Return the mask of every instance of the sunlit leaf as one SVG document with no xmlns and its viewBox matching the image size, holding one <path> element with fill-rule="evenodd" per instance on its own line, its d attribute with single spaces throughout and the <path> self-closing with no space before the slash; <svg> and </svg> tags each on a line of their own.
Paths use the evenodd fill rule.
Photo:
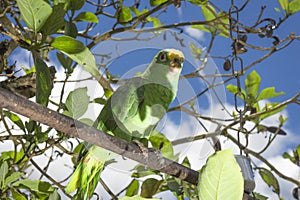
<svg viewBox="0 0 300 200">
<path fill-rule="evenodd" d="M 206 165 L 202 169 L 199 176 L 199 182 L 197 186 L 199 197 L 199 199 L 208 200 L 222 199 L 223 200 L 242 199 L 244 188 L 244 180 L 239 166 L 234 157 L 231 149 L 226 149 L 228 150 L 219 151 L 208 158 Z"/>
<path fill-rule="evenodd" d="M 79 53 L 84 51 L 86 47 L 83 44 L 83 43 L 71 37 L 67 36 L 58 36 L 51 42 L 51 46 L 65 53 L 70 54 L 74 54 Z"/>
<path fill-rule="evenodd" d="M 71 37 L 67 36 L 62 36 L 55 38 L 55 40 L 50 44 L 55 48 L 56 48 L 65 54 L 80 65 L 87 71 L 93 75 L 94 76 L 99 76 L 100 74 L 97 68 L 96 67 L 96 63 L 95 58 L 88 48 L 84 46 L 81 42 Z"/>
<path fill-rule="evenodd" d="M 280 190 L 278 182 L 274 175 L 267 169 L 263 168 L 259 168 L 259 173 L 262 178 L 266 184 L 270 187 L 272 187 L 273 191 L 274 192 L 279 195 L 280 194 Z"/>
<path fill-rule="evenodd" d="M 249 73 L 245 80 L 245 84 L 247 96 L 251 98 L 249 99 L 256 98 L 256 96 L 257 96 L 260 85 L 261 78 L 260 77 L 258 73 L 254 70 L 250 73 Z"/>
<path fill-rule="evenodd" d="M 121 11 L 117 11 L 118 15 L 118 19 L 120 23 L 125 23 L 130 21 L 131 19 L 132 21 L 132 15 L 129 7 L 123 6 L 122 6 L 120 10 Z"/>
<path fill-rule="evenodd" d="M 129 197 L 136 195 L 137 195 L 139 188 L 139 181 L 135 179 L 133 179 L 128 186 L 126 192 L 126 196 L 131 196 Z"/>
<path fill-rule="evenodd" d="M 150 0 L 150 5 L 152 6 L 156 6 L 161 4 L 169 0 Z"/>
<path fill-rule="evenodd" d="M 86 111 L 88 107 L 89 101 L 89 97 L 87 94 L 87 88 L 78 88 L 71 92 L 70 92 L 66 100 L 65 104 L 68 110 L 71 114 L 71 116 L 75 119 L 77 119 L 83 115 Z"/>
<path fill-rule="evenodd" d="M 50 183 L 44 181 L 36 180 L 23 179 L 23 180 L 18 181 L 14 183 L 13 182 L 13 186 L 21 189 L 26 189 L 30 191 L 45 194 L 51 194 L 55 189 L 56 188 L 52 187 Z"/>
<path fill-rule="evenodd" d="M 5 180 L 4 185 L 6 185 L 10 184 L 15 181 L 16 181 L 24 175 L 24 173 L 22 172 L 14 172 L 12 173 L 8 176 L 7 177 Z"/>
<path fill-rule="evenodd" d="M 290 2 L 289 3 L 289 11 L 292 15 L 293 14 L 299 11 L 300 9 L 300 0 L 294 0 Z M 289 0 L 285 0 L 287 1 Z"/>
<path fill-rule="evenodd" d="M 94 13 L 90 12 L 82 12 L 78 14 L 75 19 L 76 21 L 80 21 L 93 22 L 98 23 L 98 19 L 97 17 Z"/>
<path fill-rule="evenodd" d="M 1 163 L 0 161 L 1 166 L 0 164 L 0 188 L 4 188 L 5 186 L 5 178 L 7 175 L 9 167 L 7 162 L 6 161 L 2 161 Z"/>
<path fill-rule="evenodd" d="M 159 198 L 144 198 L 140 196 L 136 195 L 131 197 L 125 196 L 119 199 L 122 200 L 162 200 Z"/>
<path fill-rule="evenodd" d="M 288 11 L 289 7 L 288 9 L 289 5 L 289 0 L 279 0 L 280 5 L 283 10 Z"/>
<path fill-rule="evenodd" d="M 15 114 L 8 111 L 3 110 L 3 114 L 6 116 L 13 122 L 22 130 L 25 132 L 25 127 L 22 121 L 19 116 Z"/>
<path fill-rule="evenodd" d="M 167 158 L 172 159 L 174 158 L 174 153 L 173 148 L 171 143 L 164 134 L 163 134 L 159 132 L 155 131 L 153 132 L 152 132 L 150 137 L 149 139 L 152 145 L 155 149 L 159 149 L 162 155 Z"/>
<path fill-rule="evenodd" d="M 18 200 L 27 200 L 27 199 L 24 195 L 20 193 L 16 190 L 13 189 L 11 190 L 13 199 Z"/>
<path fill-rule="evenodd" d="M 273 98 L 279 96 L 286 94 L 283 92 L 275 92 L 275 88 L 273 87 L 268 87 L 270 88 L 266 88 L 262 90 L 259 94 L 257 98 L 257 101 L 265 99 Z"/>
<path fill-rule="evenodd" d="M 40 30 L 46 21 L 49 16 L 51 15 L 52 9 L 51 7 L 46 1 L 42 0 L 19 0 L 17 1 L 21 14 L 22 18 L 30 29 L 31 29 L 36 33 Z"/>
</svg>

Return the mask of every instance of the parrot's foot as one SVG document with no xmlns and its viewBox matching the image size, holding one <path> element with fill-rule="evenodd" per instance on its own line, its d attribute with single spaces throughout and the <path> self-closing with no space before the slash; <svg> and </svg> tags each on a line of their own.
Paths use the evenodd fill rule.
<svg viewBox="0 0 300 200">
<path fill-rule="evenodd" d="M 137 145 L 139 149 L 141 154 L 147 159 L 149 159 L 148 162 L 153 163 L 151 164 L 155 163 L 155 167 L 157 168 L 161 168 L 165 166 L 164 158 L 163 157 L 159 150 L 153 148 L 149 148 L 145 147 L 145 145 L 141 142 L 137 140 L 133 140 L 132 142 Z"/>
<path fill-rule="evenodd" d="M 132 143 L 134 143 L 137 147 L 138 145 L 138 147 L 140 151 L 143 155 L 147 155 L 149 153 L 149 149 L 141 142 L 138 140 L 133 140 Z"/>
</svg>

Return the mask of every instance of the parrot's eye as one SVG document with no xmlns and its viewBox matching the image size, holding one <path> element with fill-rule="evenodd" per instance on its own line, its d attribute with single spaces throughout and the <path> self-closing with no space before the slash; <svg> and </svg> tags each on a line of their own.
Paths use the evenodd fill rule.
<svg viewBox="0 0 300 200">
<path fill-rule="evenodd" d="M 159 60 L 163 62 L 165 62 L 167 59 L 167 54 L 164 52 L 162 52 L 159 56 Z"/>
</svg>

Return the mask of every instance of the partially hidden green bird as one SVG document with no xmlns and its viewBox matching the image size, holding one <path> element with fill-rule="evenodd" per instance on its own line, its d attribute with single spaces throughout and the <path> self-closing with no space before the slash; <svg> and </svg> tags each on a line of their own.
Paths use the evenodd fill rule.
<svg viewBox="0 0 300 200">
<path fill-rule="evenodd" d="M 181 51 L 174 49 L 165 49 L 158 52 L 150 64 L 141 76 L 130 79 L 123 85 L 118 88 L 108 100 L 94 124 L 96 128 L 123 139 L 127 141 L 138 140 L 142 138 L 148 138 L 151 133 L 165 114 L 171 102 L 175 99 L 178 87 L 178 83 L 184 60 L 184 56 Z M 88 150 L 80 161 L 66 188 L 66 193 L 71 193 L 77 189 L 74 199 L 90 199 L 93 194 L 98 182 L 106 161 L 111 160 L 116 155 L 100 147 L 93 145 Z"/>
</svg>

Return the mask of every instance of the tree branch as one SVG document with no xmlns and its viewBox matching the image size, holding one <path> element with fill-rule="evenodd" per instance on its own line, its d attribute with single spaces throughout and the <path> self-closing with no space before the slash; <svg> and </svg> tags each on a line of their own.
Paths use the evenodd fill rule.
<svg viewBox="0 0 300 200">
<path fill-rule="evenodd" d="M 183 180 L 196 185 L 198 181 L 198 172 L 165 158 L 161 156 L 159 151 L 154 150 L 150 150 L 146 152 L 141 152 L 140 148 L 136 144 L 127 142 L 108 134 L 93 127 L 91 127 L 83 123 L 49 109 L 38 104 L 16 95 L 0 87 L 0 106 L 7 109 L 54 128 L 59 131 L 66 133 L 71 137 L 77 137 L 90 143 L 101 147 L 123 156 L 129 158 L 145 165 L 152 169 L 160 171 L 179 178 Z"/>
</svg>

